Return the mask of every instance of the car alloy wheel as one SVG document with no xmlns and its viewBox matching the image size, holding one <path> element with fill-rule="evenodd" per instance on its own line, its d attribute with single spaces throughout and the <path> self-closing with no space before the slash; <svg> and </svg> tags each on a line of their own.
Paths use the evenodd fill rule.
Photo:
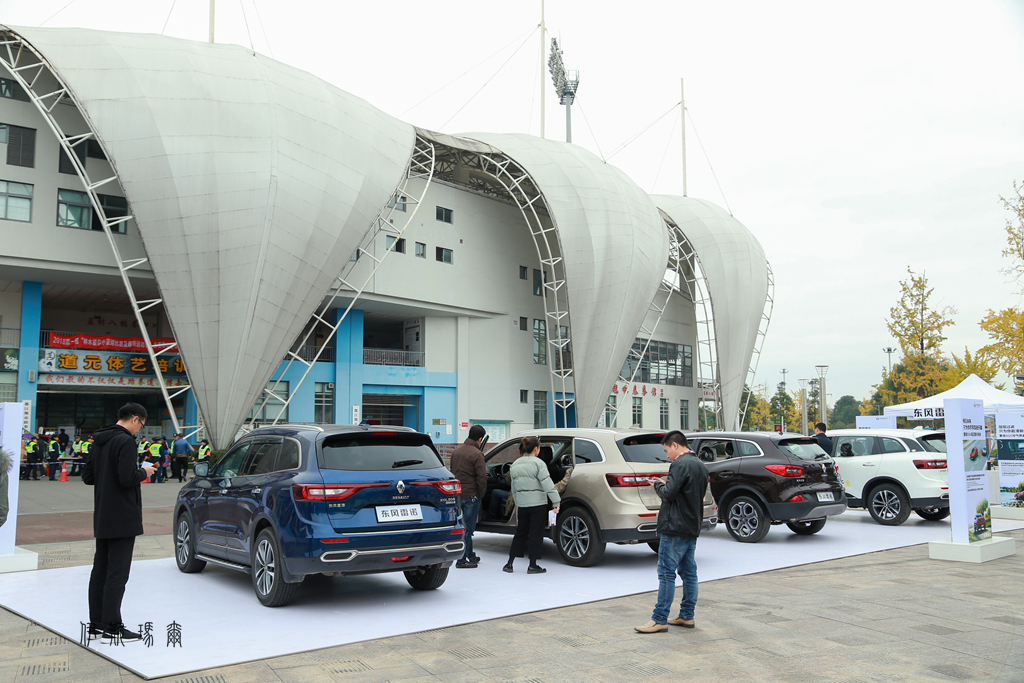
<svg viewBox="0 0 1024 683">
<path fill-rule="evenodd" d="M 606 549 L 606 543 L 601 539 L 599 527 L 590 512 L 580 506 L 575 506 L 561 512 L 552 531 L 552 536 L 564 561 L 569 565 L 582 567 L 591 566 L 601 560 Z"/>
<path fill-rule="evenodd" d="M 276 576 L 276 560 L 273 546 L 268 538 L 261 538 L 257 547 L 255 558 L 254 574 L 256 590 L 263 596 L 269 595 L 273 588 Z"/>
<path fill-rule="evenodd" d="M 180 517 L 175 538 L 176 550 L 176 554 L 179 566 L 183 566 L 187 565 L 190 558 L 191 538 L 189 524 L 184 515 Z"/>
<path fill-rule="evenodd" d="M 755 543 L 760 541 L 768 534 L 770 523 L 760 503 L 751 497 L 740 495 L 728 502 L 728 512 L 726 516 L 727 527 L 730 534 L 737 541 L 748 543 Z"/>
<path fill-rule="evenodd" d="M 911 512 L 906 494 L 899 488 L 893 484 L 883 483 L 874 488 L 869 495 L 869 513 L 876 522 L 883 525 L 894 526 L 900 525 L 906 521 Z"/>
<path fill-rule="evenodd" d="M 568 557 L 574 560 L 579 560 L 586 554 L 590 546 L 590 530 L 581 518 L 577 516 L 569 516 L 560 528 L 560 541 L 563 550 Z"/>
</svg>

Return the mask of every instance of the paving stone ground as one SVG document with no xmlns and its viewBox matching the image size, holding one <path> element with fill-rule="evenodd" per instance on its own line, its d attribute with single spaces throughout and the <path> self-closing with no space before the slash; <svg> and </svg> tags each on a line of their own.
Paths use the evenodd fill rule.
<svg viewBox="0 0 1024 683">
<path fill-rule="evenodd" d="M 355 683 L 389 681 L 408 683 L 494 681 L 512 683 L 692 681 L 740 683 L 778 681 L 788 683 L 877 683 L 954 681 L 1024 683 L 1024 530 L 999 534 L 1016 538 L 1019 554 L 979 565 L 928 560 L 926 545 L 881 552 L 700 584 L 696 628 L 649 635 L 634 634 L 632 627 L 648 621 L 656 596 L 655 592 L 331 648 L 160 679 L 177 683 L 336 682 Z M 0 609 L 0 682 L 53 683 L 69 681 L 139 681 L 138 676 L 10 612 Z M 92 542 L 69 542 L 28 546 L 40 554 L 40 569 L 90 564 Z M 172 557 L 172 538 L 164 534 L 138 538 L 136 560 Z"/>
</svg>

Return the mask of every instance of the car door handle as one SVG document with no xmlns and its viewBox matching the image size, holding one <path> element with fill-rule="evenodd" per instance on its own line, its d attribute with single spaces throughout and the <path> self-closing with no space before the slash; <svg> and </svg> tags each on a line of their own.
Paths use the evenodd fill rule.
<svg viewBox="0 0 1024 683">
<path fill-rule="evenodd" d="M 719 476 L 722 478 L 731 477 L 735 474 L 731 471 L 725 470 L 719 472 Z"/>
<path fill-rule="evenodd" d="M 862 463 L 862 466 L 867 467 L 875 467 L 876 465 L 875 463 L 869 462 L 866 462 Z"/>
<path fill-rule="evenodd" d="M 223 494 L 221 495 L 227 494 L 227 489 L 220 489 L 218 493 Z"/>
<path fill-rule="evenodd" d="M 252 490 L 253 495 L 254 494 L 258 494 L 261 493 L 262 489 L 259 487 L 257 487 Z"/>
</svg>

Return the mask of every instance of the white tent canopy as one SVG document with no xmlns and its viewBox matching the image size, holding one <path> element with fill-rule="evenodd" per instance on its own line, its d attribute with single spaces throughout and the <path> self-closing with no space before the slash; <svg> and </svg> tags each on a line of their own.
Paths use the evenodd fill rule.
<svg viewBox="0 0 1024 683">
<path fill-rule="evenodd" d="M 935 410 L 943 408 L 944 399 L 974 399 L 983 401 L 985 414 L 1003 412 L 1020 411 L 1024 412 L 1024 397 L 996 389 L 976 375 L 972 374 L 955 387 L 930 397 L 900 405 L 884 407 L 884 415 L 922 419 L 925 409 Z"/>
</svg>

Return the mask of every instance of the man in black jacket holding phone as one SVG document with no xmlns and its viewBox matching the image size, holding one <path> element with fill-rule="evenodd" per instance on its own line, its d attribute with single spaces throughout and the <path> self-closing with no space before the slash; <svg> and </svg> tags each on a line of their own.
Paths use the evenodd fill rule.
<svg viewBox="0 0 1024 683">
<path fill-rule="evenodd" d="M 634 629 L 641 633 L 654 633 L 668 631 L 668 624 L 694 629 L 694 611 L 698 593 L 695 548 L 703 520 L 703 501 L 708 486 L 709 476 L 706 467 L 689 449 L 685 435 L 679 431 L 669 431 L 661 441 L 670 464 L 667 478 L 653 478 L 649 480 L 662 502 L 658 513 L 657 528 L 660 537 L 658 569 L 659 584 L 658 599 L 650 622 Z M 668 618 L 675 591 L 675 577 L 677 573 L 683 580 L 683 596 L 678 617 L 672 619 Z"/>
<path fill-rule="evenodd" d="M 117 423 L 97 430 L 92 434 L 95 440 L 82 473 L 83 482 L 94 487 L 94 535 L 96 539 L 96 551 L 89 585 L 90 637 L 109 638 L 115 643 L 142 639 L 140 635 L 124 628 L 120 608 L 130 570 L 135 537 L 143 534 L 141 491 L 140 483 L 156 470 L 151 466 L 138 466 L 135 436 L 145 424 L 147 413 L 143 405 L 128 403 L 120 408 Z"/>
</svg>

